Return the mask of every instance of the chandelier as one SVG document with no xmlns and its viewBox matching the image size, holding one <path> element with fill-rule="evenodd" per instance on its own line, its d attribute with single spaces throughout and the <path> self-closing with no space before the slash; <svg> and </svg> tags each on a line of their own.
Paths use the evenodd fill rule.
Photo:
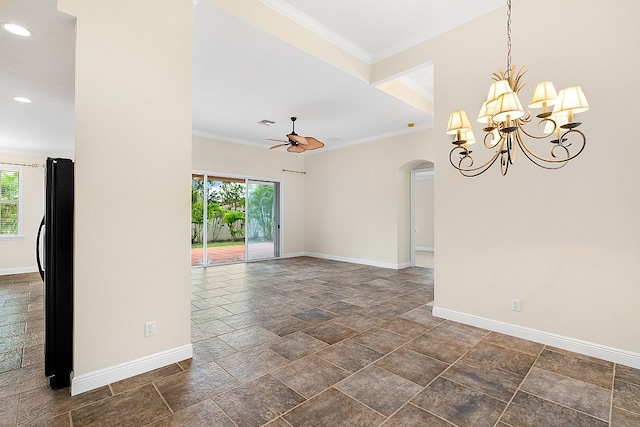
<svg viewBox="0 0 640 427">
<path fill-rule="evenodd" d="M 534 121 L 531 113 L 523 110 L 518 95 L 525 84 L 522 78 L 526 71 L 524 66 L 516 73 L 516 67 L 511 65 L 511 0 L 507 0 L 507 58 L 506 71 L 500 70 L 494 74 L 487 98 L 483 103 L 477 118 L 478 122 L 483 124 L 484 144 L 487 149 L 495 150 L 493 156 L 483 164 L 476 166 L 469 146 L 476 142 L 471 125 L 465 110 L 459 110 L 451 113 L 446 133 L 454 135 L 454 146 L 449 155 L 450 162 L 463 176 L 474 177 L 483 173 L 499 160 L 501 174 L 506 176 L 509 166 L 514 163 L 516 146 L 520 148 L 524 155 L 536 165 L 545 169 L 560 169 L 584 150 L 586 139 L 585 134 L 576 128 L 582 123 L 574 121 L 574 115 L 585 111 L 589 108 L 585 95 L 579 86 L 568 87 L 557 93 L 551 81 L 539 82 L 535 87 L 528 108 L 543 110 L 535 116 L 538 123 L 538 135 L 526 130 L 525 126 Z M 535 140 L 547 139 L 549 152 L 546 156 L 538 154 L 525 142 L 525 136 Z"/>
</svg>

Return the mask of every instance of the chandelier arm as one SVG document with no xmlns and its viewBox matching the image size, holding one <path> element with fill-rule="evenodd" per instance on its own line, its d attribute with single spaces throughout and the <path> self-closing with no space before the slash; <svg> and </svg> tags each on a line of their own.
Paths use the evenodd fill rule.
<svg viewBox="0 0 640 427">
<path fill-rule="evenodd" d="M 459 171 L 464 177 L 474 177 L 483 173 L 493 165 L 499 157 L 503 150 L 498 150 L 487 162 L 482 165 L 477 167 L 473 167 L 474 160 L 468 149 L 460 146 L 455 146 L 450 152 L 449 158 L 451 165 Z M 461 157 L 457 165 L 453 160 L 453 154 L 460 154 Z M 470 163 L 468 168 L 463 167 L 462 163 L 465 159 L 469 159 Z"/>
<path fill-rule="evenodd" d="M 487 132 L 484 137 L 483 140 L 484 146 L 488 149 L 493 149 L 499 145 L 502 141 L 503 143 L 504 137 L 500 134 L 500 138 L 493 144 L 488 143 L 487 140 L 493 140 L 493 133 L 491 132 Z"/>
<path fill-rule="evenodd" d="M 539 155 L 534 152 L 526 145 L 518 135 L 518 144 L 530 160 L 534 161 L 529 155 L 543 162 L 555 164 L 566 163 L 581 154 L 586 145 L 586 137 L 582 131 L 575 129 L 569 129 L 560 135 L 559 142 L 555 143 L 551 150 L 551 154 L 553 158 L 547 158 Z M 579 135 L 580 139 L 576 142 L 567 144 L 565 143 L 568 139 L 564 137 L 574 133 Z M 580 148 L 573 156 L 567 148 L 575 143 L 580 144 Z M 554 153 L 558 148 L 562 148 L 567 155 L 560 158 Z"/>
<path fill-rule="evenodd" d="M 556 170 L 566 166 L 569 162 L 555 163 L 551 163 L 548 165 L 546 165 L 532 155 L 530 153 L 527 149 L 523 147 L 523 143 L 519 141 L 518 143 L 522 149 L 523 153 L 532 163 L 541 168 L 548 170 Z"/>
<path fill-rule="evenodd" d="M 551 163 L 545 164 L 541 162 L 546 160 L 536 158 L 534 153 L 527 147 L 522 138 L 519 134 L 516 139 L 517 139 L 517 143 L 523 153 L 532 163 L 541 168 L 549 170 L 554 170 L 559 169 L 565 166 L 568 162 L 556 163 Z M 565 146 L 563 149 L 568 152 Z M 555 146 L 552 150 L 559 147 Z"/>
<path fill-rule="evenodd" d="M 508 151 L 504 152 L 504 150 L 501 154 L 500 159 L 501 157 L 500 166 L 500 171 L 502 176 L 506 175 L 508 171 L 509 165 L 513 163 L 510 156 Z"/>
<path fill-rule="evenodd" d="M 531 138 L 538 139 L 544 139 L 549 137 L 553 135 L 557 128 L 557 124 L 554 120 L 550 118 L 546 118 L 542 119 L 538 125 L 539 126 L 546 122 L 550 122 L 554 124 L 553 129 L 549 132 L 542 135 L 535 135 L 530 133 L 525 129 L 524 125 L 529 123 L 531 119 L 528 115 L 526 118 L 528 120 L 519 119 L 517 125 L 518 128 L 527 136 Z"/>
</svg>

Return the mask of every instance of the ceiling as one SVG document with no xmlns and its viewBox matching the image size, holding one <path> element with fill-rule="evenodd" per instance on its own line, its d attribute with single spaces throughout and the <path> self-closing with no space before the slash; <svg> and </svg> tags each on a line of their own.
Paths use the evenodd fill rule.
<svg viewBox="0 0 640 427">
<path fill-rule="evenodd" d="M 297 116 L 296 133 L 324 141 L 327 149 L 431 127 L 434 120 L 430 115 L 391 96 L 373 86 L 326 63 L 218 8 L 206 0 L 194 0 L 193 134 L 269 148 L 273 143 L 266 138 L 284 138 L 291 130 L 290 116 Z M 0 148 L 52 155 L 73 153 L 73 122 L 75 19 L 56 10 L 57 0 L 0 0 L 0 22 L 19 23 L 32 31 L 34 36 L 23 38 L 0 29 L 0 80 Z M 503 6 L 502 0 L 326 0 L 259 0 L 265 5 L 328 40 L 369 65 L 470 20 Z M 426 57 L 424 66 L 397 77 L 400 82 L 433 102 L 433 66 Z M 29 105 L 12 100 L 16 95 L 33 99 Z M 269 127 L 257 123 L 263 119 L 277 122 Z"/>
</svg>

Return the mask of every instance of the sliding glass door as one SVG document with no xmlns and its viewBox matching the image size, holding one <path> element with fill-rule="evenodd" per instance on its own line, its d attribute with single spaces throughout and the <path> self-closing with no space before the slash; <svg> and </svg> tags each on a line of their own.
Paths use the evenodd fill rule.
<svg viewBox="0 0 640 427">
<path fill-rule="evenodd" d="M 277 206 L 279 206 L 279 186 L 274 182 L 247 180 L 246 188 L 247 206 L 246 234 L 245 238 L 246 244 L 246 260 L 253 260 L 277 257 L 279 256 L 279 218 Z"/>
<path fill-rule="evenodd" d="M 272 258 L 280 256 L 280 220 L 279 215 L 280 195 L 278 182 L 251 180 L 215 176 L 204 174 L 192 174 L 192 181 L 191 266 L 207 266 Z"/>
</svg>

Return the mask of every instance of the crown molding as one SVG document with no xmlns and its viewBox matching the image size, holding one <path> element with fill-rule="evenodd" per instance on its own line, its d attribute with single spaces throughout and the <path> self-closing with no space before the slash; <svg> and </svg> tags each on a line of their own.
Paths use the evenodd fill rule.
<svg viewBox="0 0 640 427">
<path fill-rule="evenodd" d="M 281 0 L 258 0 L 262 3 L 307 29 L 329 42 L 369 65 L 372 65 L 372 55 L 368 52 L 329 29 L 293 7 L 285 1 Z"/>
</svg>

